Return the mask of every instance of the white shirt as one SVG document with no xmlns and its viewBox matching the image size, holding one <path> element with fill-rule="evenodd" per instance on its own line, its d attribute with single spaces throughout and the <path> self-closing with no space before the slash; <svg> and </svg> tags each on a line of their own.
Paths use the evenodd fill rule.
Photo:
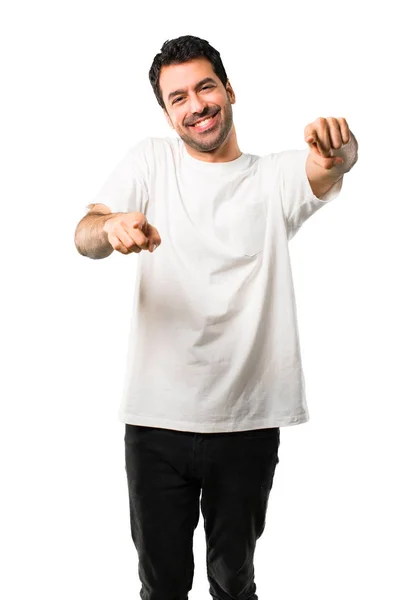
<svg viewBox="0 0 400 600">
<path fill-rule="evenodd" d="M 305 170 L 308 149 L 287 151 L 261 157 L 245 153 L 232 162 L 210 163 L 191 157 L 180 138 L 147 138 L 130 150 L 111 175 L 93 202 L 106 204 L 114 212 L 143 212 L 159 232 L 163 243 L 153 254 L 144 251 L 132 258 L 138 261 L 137 283 L 130 328 L 124 388 L 118 417 L 124 423 L 196 432 L 227 432 L 298 424 L 308 420 L 295 302 L 288 243 L 308 217 L 339 194 L 342 178 L 320 199 L 313 194 Z M 149 339 L 151 343 L 151 360 L 149 356 Z"/>
</svg>

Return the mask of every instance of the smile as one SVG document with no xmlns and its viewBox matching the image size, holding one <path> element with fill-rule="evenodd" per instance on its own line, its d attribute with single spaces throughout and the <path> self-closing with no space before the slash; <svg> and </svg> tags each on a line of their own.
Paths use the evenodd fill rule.
<svg viewBox="0 0 400 600">
<path fill-rule="evenodd" d="M 193 125 L 189 126 L 191 127 L 198 131 L 203 131 L 211 129 L 214 125 L 218 116 L 219 112 L 219 110 L 214 116 L 210 117 L 206 117 Z"/>
</svg>

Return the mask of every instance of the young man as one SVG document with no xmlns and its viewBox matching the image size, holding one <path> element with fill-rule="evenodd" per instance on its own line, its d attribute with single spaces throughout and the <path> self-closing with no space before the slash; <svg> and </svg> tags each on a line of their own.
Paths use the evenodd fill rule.
<svg viewBox="0 0 400 600">
<path fill-rule="evenodd" d="M 129 151 L 110 177 L 77 227 L 75 241 L 80 254 L 96 259 L 106 257 L 116 250 L 122 254 L 141 253 L 139 260 L 124 391 L 119 417 L 125 424 L 126 469 L 129 489 L 131 532 L 138 553 L 142 600 L 184 600 L 191 588 L 194 569 L 192 541 L 202 508 L 207 545 L 207 572 L 212 597 L 219 600 L 257 600 L 253 560 L 256 542 L 264 530 L 267 505 L 278 457 L 280 427 L 305 422 L 308 418 L 301 360 L 288 243 L 308 217 L 340 193 L 343 176 L 357 160 L 357 143 L 344 118 L 318 119 L 304 129 L 308 149 L 287 151 L 262 157 L 240 152 L 231 110 L 236 98 L 218 53 L 205 41 L 189 35 L 165 43 L 150 68 L 150 81 L 168 122 L 180 137 L 145 139 Z"/>
</svg>

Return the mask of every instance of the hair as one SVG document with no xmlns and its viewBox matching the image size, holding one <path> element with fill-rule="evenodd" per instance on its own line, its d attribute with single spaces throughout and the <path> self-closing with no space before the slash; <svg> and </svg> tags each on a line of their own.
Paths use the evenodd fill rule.
<svg viewBox="0 0 400 600">
<path fill-rule="evenodd" d="M 158 103 L 165 110 L 165 104 L 163 100 L 159 82 L 161 69 L 164 66 L 184 63 L 194 59 L 203 57 L 210 61 L 214 71 L 225 87 L 228 80 L 227 75 L 218 51 L 210 45 L 208 41 L 191 35 L 185 35 L 172 40 L 168 40 L 162 45 L 161 52 L 155 56 L 149 72 L 149 78 Z"/>
</svg>

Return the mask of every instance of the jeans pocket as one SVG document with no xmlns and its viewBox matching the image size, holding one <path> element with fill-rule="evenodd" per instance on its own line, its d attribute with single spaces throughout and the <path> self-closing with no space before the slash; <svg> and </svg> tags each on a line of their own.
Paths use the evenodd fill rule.
<svg viewBox="0 0 400 600">
<path fill-rule="evenodd" d="M 147 431 L 153 429 L 152 427 L 133 425 L 135 424 L 125 424 L 125 432 L 124 441 L 127 442 L 135 440 L 138 436 L 142 435 Z"/>
</svg>

